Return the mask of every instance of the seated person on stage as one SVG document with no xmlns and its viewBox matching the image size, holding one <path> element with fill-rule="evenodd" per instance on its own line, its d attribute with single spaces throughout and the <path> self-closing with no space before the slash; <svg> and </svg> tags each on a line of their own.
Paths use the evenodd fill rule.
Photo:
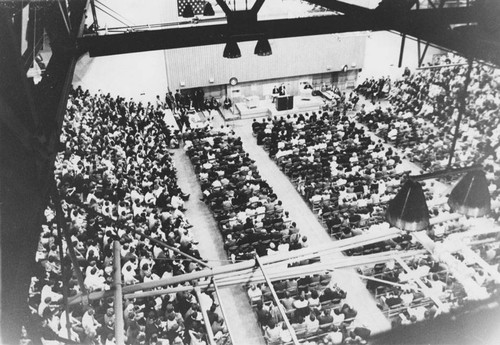
<svg viewBox="0 0 500 345">
<path fill-rule="evenodd" d="M 211 105 L 212 109 L 216 109 L 220 107 L 220 105 L 218 101 L 215 97 L 212 97 L 211 100 Z"/>
<path fill-rule="evenodd" d="M 273 99 L 272 97 L 272 102 L 274 103 L 277 96 L 280 95 L 280 91 L 278 87 L 275 85 L 273 88 L 272 93 Z"/>
<path fill-rule="evenodd" d="M 211 103 L 210 98 L 209 100 L 208 98 L 204 100 L 204 109 L 207 110 L 211 110 L 212 108 L 212 101 Z"/>
<path fill-rule="evenodd" d="M 226 110 L 230 108 L 232 104 L 231 100 L 228 98 L 227 97 L 224 101 L 224 109 L 226 109 Z"/>
</svg>

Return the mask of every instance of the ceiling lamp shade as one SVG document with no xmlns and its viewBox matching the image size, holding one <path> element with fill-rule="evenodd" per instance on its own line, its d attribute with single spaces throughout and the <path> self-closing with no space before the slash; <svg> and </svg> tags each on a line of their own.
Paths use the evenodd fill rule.
<svg viewBox="0 0 500 345">
<path fill-rule="evenodd" d="M 254 50 L 254 54 L 260 56 L 268 56 L 272 55 L 272 50 L 269 42 L 267 38 L 262 38 L 260 39 L 259 39 L 256 45 Z"/>
<path fill-rule="evenodd" d="M 215 14 L 212 4 L 210 2 L 206 2 L 204 9 L 203 15 L 206 16 L 214 16 Z"/>
<path fill-rule="evenodd" d="M 232 59 L 241 57 L 241 52 L 236 41 L 232 40 L 230 40 L 226 45 L 223 53 L 223 57 L 226 58 Z"/>
<path fill-rule="evenodd" d="M 429 225 L 429 213 L 422 187 L 419 183 L 410 179 L 403 186 L 396 196 L 390 202 L 387 210 L 386 217 L 387 221 L 393 226 L 403 230 L 412 231 L 416 231 L 426 229 Z"/>
<path fill-rule="evenodd" d="M 483 216 L 489 213 L 491 209 L 491 201 L 488 187 L 488 183 L 486 179 L 485 174 L 482 170 L 478 170 L 470 172 L 461 179 L 450 194 L 448 204 L 452 211 L 468 216 L 475 217 Z"/>
<path fill-rule="evenodd" d="M 194 17 L 194 13 L 193 10 L 192 5 L 188 3 L 184 8 L 183 12 L 182 13 L 182 17 L 186 18 L 190 18 Z"/>
</svg>

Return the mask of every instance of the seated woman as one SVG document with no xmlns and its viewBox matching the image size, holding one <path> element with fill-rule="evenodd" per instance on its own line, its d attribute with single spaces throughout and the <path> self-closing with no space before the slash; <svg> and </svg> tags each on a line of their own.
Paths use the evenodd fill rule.
<svg viewBox="0 0 500 345">
<path fill-rule="evenodd" d="M 293 322 L 292 325 L 292 326 L 296 334 L 304 334 L 306 331 L 307 330 L 305 321 L 304 317 L 300 316 L 299 316 L 294 324 Z"/>
<path fill-rule="evenodd" d="M 254 302 L 261 301 L 262 295 L 262 290 L 258 287 L 256 285 L 252 284 L 247 292 L 249 297 L 253 303 Z"/>
<path fill-rule="evenodd" d="M 306 327 L 306 331 L 307 335 L 311 335 L 316 333 L 319 329 L 319 321 L 314 314 L 315 313 L 311 313 L 306 319 L 305 321 Z"/>
<path fill-rule="evenodd" d="M 264 327 L 264 332 L 265 332 L 264 336 L 266 340 L 268 343 L 272 343 L 277 342 L 280 338 L 281 332 L 280 327 L 277 327 L 274 321 L 270 321 L 268 325 Z"/>
<path fill-rule="evenodd" d="M 308 299 L 309 305 L 310 308 L 321 309 L 321 303 L 320 305 L 319 295 L 317 291 L 312 289 L 310 298 Z"/>
<path fill-rule="evenodd" d="M 211 100 L 211 105 L 212 109 L 216 109 L 220 107 L 220 105 L 218 101 L 215 97 L 212 97 Z"/>
<path fill-rule="evenodd" d="M 304 317 L 308 315 L 310 310 L 309 309 L 309 304 L 307 300 L 305 300 L 304 295 L 305 294 L 301 294 L 299 298 L 299 299 L 294 301 L 293 305 L 296 310 L 296 314 L 299 315 L 304 316 Z"/>
</svg>

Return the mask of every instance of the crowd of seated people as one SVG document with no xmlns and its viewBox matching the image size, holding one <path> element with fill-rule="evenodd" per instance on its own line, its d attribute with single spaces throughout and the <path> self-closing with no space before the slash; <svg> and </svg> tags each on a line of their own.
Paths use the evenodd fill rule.
<svg viewBox="0 0 500 345">
<path fill-rule="evenodd" d="M 490 266 L 488 271 L 485 271 L 485 267 L 477 259 L 475 255 L 471 256 L 469 250 L 463 250 L 459 248 L 458 250 L 453 252 L 452 256 L 455 260 L 457 269 L 462 276 L 466 279 L 470 281 L 475 288 L 473 291 L 467 291 L 471 300 L 479 300 L 498 295 L 500 293 L 498 280 L 495 275 L 495 273 L 491 274 L 491 272 L 498 272 L 498 265 L 494 263 Z"/>
<path fill-rule="evenodd" d="M 406 175 L 399 156 L 392 149 L 388 148 L 380 141 L 374 142 L 365 130 L 351 121 L 347 116 L 331 115 L 325 112 L 319 116 L 315 113 L 309 114 L 290 115 L 272 120 L 254 121 L 252 125 L 258 143 L 264 146 L 294 183 L 298 191 L 310 204 L 332 236 L 339 240 L 361 234 L 383 223 L 386 204 L 394 197 L 401 182 Z M 387 246 L 397 246 L 393 242 L 373 244 L 364 249 L 371 251 L 388 250 Z"/>
<path fill-rule="evenodd" d="M 447 164 L 457 118 L 460 107 L 460 97 L 468 67 L 464 59 L 445 54 L 437 63 L 437 65 L 462 63 L 462 65 L 429 69 L 406 73 L 393 83 L 388 99 L 391 104 L 386 107 L 377 106 L 372 110 L 359 112 L 358 119 L 385 140 L 393 143 L 403 151 L 403 157 L 419 162 L 425 172 L 443 169 Z M 460 135 L 455 152 L 454 166 L 466 166 L 472 164 L 485 155 L 489 154 L 489 159 L 484 163 L 491 176 L 490 180 L 498 190 L 500 171 L 498 156 L 499 152 L 493 148 L 500 138 L 500 118 L 499 113 L 500 97 L 498 92 L 499 82 L 499 73 L 485 66 L 474 65 L 471 72 L 471 81 L 468 87 L 465 111 L 462 118 Z"/>
<path fill-rule="evenodd" d="M 327 273 L 282 280 L 273 282 L 273 287 L 280 301 L 279 301 L 294 332 L 298 339 L 307 343 L 327 344 L 333 340 L 333 344 L 352 343 L 364 344 L 371 331 L 356 321 L 357 311 L 350 306 L 345 301 L 347 293 L 331 281 L 331 274 Z M 290 344 L 292 339 L 289 331 L 267 285 L 263 284 L 251 284 L 246 287 L 249 300 L 253 307 L 267 344 Z"/>
<path fill-rule="evenodd" d="M 478 243 L 472 245 L 471 248 L 484 260 L 495 269 L 498 271 L 500 268 L 500 242 L 498 241 L 499 233 L 492 233 L 473 237 L 472 243 Z"/>
<path fill-rule="evenodd" d="M 157 280 L 201 269 L 200 263 L 186 258 L 182 253 L 201 259 L 185 215 L 184 202 L 189 197 L 179 189 L 168 143 L 176 136 L 175 130 L 165 124 L 160 109 L 150 105 L 146 107 L 120 97 L 114 98 L 109 95 L 93 95 L 79 88 L 71 90 L 61 139 L 61 150 L 56 159 L 55 174 L 66 225 L 58 223 L 55 210 L 56 197 L 45 213 L 47 221 L 42 230 L 36 260 L 39 265 L 32 279 L 29 302 L 32 312 L 31 320 L 25 324 L 28 338 L 41 339 L 45 342 L 68 339 L 77 343 L 114 344 L 114 298 L 92 301 L 87 305 L 78 304 L 69 308 L 70 335 L 66 329 L 66 311 L 63 305 L 63 290 L 70 297 L 83 292 L 111 290 L 113 283 L 113 241 L 119 241 L 121 245 L 121 261 L 122 283 L 126 285 Z M 198 300 L 190 291 L 156 297 L 125 300 L 124 307 L 126 344 L 163 344 L 167 338 L 170 344 L 202 344 L 206 336 Z M 68 245 L 58 233 L 58 226 L 66 227 L 78 265 L 83 275 L 83 287 L 79 283 L 76 269 L 69 264 Z M 204 301 L 206 310 L 210 310 L 213 304 Z M 61 259 L 60 247 L 64 251 Z"/>
<path fill-rule="evenodd" d="M 435 63 L 441 65 L 462 63 L 464 65 L 455 65 L 417 71 L 413 73 L 407 70 L 402 77 L 394 82 L 388 97 L 390 103 L 386 108 L 378 105 L 367 111 L 363 108 L 356 117 L 372 131 L 387 141 L 392 143 L 401 152 L 401 156 L 415 162 L 422 168 L 422 172 L 443 170 L 447 165 L 459 108 L 460 91 L 463 86 L 468 67 L 465 60 L 448 54 Z M 456 145 L 453 167 L 473 165 L 482 157 L 488 156 L 483 163 L 492 202 L 497 204 L 500 200 L 500 170 L 499 151 L 494 149 L 495 143 L 500 142 L 499 111 L 500 99 L 498 93 L 498 71 L 479 65 L 474 65 L 471 71 L 471 81 L 467 90 L 467 97 L 465 111 L 460 127 L 461 133 Z M 476 225 L 477 221 L 460 217 L 436 224 L 430 228 L 431 238 L 440 241 L 448 234 L 459 231 L 464 231 Z M 449 210 L 446 204 L 431 210 L 433 216 L 446 218 Z M 445 182 L 455 184 L 459 175 L 440 179 Z M 494 210 L 488 217 L 498 221 L 498 210 Z"/>
<path fill-rule="evenodd" d="M 219 130 L 207 129 L 191 131 L 185 134 L 185 149 L 193 164 L 200 181 L 203 199 L 209 206 L 213 212 L 225 241 L 224 246 L 229 256 L 233 261 L 253 258 L 255 252 L 260 256 L 270 255 L 280 252 L 299 249 L 307 246 L 307 237 L 301 236 L 295 222 L 291 221 L 288 212 L 284 210 L 282 203 L 266 181 L 262 179 L 256 167 L 255 163 L 243 149 L 241 139 L 235 136 L 233 131 L 228 127 L 223 127 Z"/>
<path fill-rule="evenodd" d="M 451 275 L 446 266 L 433 259 L 428 255 L 421 255 L 405 261 L 413 272 L 406 272 L 404 268 L 393 260 L 383 263 L 367 266 L 359 270 L 363 275 L 374 278 L 374 280 L 366 279 L 366 287 L 378 301 L 378 306 L 391 321 L 393 326 L 407 325 L 434 318 L 443 313 L 447 313 L 462 307 L 467 299 L 467 294 L 462 285 Z M 422 285 L 417 284 L 415 280 L 421 280 Z M 435 299 L 439 299 L 440 303 L 439 308 Z"/>
<path fill-rule="evenodd" d="M 391 81 L 389 77 L 385 78 L 383 77 L 376 79 L 373 77 L 369 79 L 367 77 L 363 82 L 358 84 L 354 91 L 357 93 L 363 95 L 367 99 L 374 103 L 379 99 L 387 97 L 391 91 Z M 405 75 L 408 74 L 409 70 L 405 69 Z"/>
</svg>

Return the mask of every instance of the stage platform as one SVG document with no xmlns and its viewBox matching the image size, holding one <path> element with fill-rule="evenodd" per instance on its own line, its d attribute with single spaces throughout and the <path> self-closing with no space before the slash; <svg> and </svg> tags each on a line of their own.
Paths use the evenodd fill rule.
<svg viewBox="0 0 500 345">
<path fill-rule="evenodd" d="M 279 116 L 285 116 L 289 114 L 309 113 L 314 112 L 319 112 L 324 103 L 321 97 L 317 97 L 311 96 L 306 97 L 294 96 L 294 105 L 293 109 L 278 111 L 273 103 L 269 109 L 272 117 Z"/>
<path fill-rule="evenodd" d="M 294 108 L 292 109 L 280 111 L 276 110 L 276 105 L 272 101 L 272 99 L 259 100 L 256 107 L 248 108 L 246 102 L 238 102 L 234 104 L 234 106 L 227 110 L 222 108 L 220 110 L 222 115 L 226 121 L 242 119 L 266 117 L 282 116 L 290 114 L 296 114 L 316 111 L 317 113 L 325 103 L 321 97 L 309 96 L 305 97 L 299 96 L 294 96 Z"/>
<path fill-rule="evenodd" d="M 235 113 L 233 113 L 232 109 L 224 109 L 223 107 L 219 107 L 219 111 L 225 121 L 231 121 L 238 120 L 241 118 L 239 112 L 238 114 L 236 109 L 235 108 Z"/>
</svg>

